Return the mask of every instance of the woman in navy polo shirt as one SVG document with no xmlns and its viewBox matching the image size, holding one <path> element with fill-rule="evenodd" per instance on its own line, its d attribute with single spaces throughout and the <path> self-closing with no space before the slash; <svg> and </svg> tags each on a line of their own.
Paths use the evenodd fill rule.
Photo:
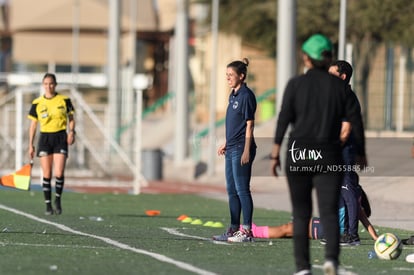
<svg viewBox="0 0 414 275">
<path fill-rule="evenodd" d="M 227 65 L 226 76 L 228 83 L 232 90 L 229 97 L 229 102 L 226 114 L 226 143 L 218 148 L 218 155 L 225 155 L 225 172 L 231 222 L 230 226 L 224 234 L 212 237 L 213 239 L 221 241 L 238 242 L 248 242 L 253 240 L 253 236 L 251 231 L 253 208 L 253 202 L 250 189 L 250 183 L 252 168 L 252 164 L 256 154 L 256 145 L 254 139 L 254 121 L 257 103 L 254 93 L 247 86 L 245 82 L 247 71 L 248 61 L 245 57 L 242 61 L 234 61 Z M 239 231 L 241 213 L 243 213 L 243 224 Z"/>
</svg>

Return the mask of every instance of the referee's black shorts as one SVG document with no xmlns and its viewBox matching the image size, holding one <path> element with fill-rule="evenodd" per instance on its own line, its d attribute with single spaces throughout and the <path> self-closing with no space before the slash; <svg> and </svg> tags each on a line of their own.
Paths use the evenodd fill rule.
<svg viewBox="0 0 414 275">
<path fill-rule="evenodd" d="M 67 156 L 68 156 L 67 134 L 65 130 L 60 131 L 52 133 L 47 133 L 41 132 L 39 137 L 37 155 L 39 157 L 41 157 L 57 153 L 63 154 Z"/>
</svg>

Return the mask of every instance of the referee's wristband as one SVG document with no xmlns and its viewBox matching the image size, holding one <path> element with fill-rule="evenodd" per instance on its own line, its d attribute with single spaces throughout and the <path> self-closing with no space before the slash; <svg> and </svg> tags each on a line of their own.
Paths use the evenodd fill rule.
<svg viewBox="0 0 414 275">
<path fill-rule="evenodd" d="M 68 132 L 73 132 L 71 133 L 76 134 L 76 131 L 75 130 L 71 130 Z"/>
</svg>

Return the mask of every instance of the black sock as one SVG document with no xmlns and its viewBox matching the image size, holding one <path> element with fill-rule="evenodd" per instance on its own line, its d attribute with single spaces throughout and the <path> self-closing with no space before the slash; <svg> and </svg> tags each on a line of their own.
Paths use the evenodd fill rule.
<svg viewBox="0 0 414 275">
<path fill-rule="evenodd" d="M 63 176 L 61 177 L 56 177 L 55 190 L 56 188 L 56 200 L 60 200 L 61 197 L 63 192 L 64 182 L 64 178 Z"/>
<path fill-rule="evenodd" d="M 45 202 L 48 207 L 51 207 L 51 179 L 49 178 L 43 178 L 42 186 L 44 195 Z"/>
</svg>

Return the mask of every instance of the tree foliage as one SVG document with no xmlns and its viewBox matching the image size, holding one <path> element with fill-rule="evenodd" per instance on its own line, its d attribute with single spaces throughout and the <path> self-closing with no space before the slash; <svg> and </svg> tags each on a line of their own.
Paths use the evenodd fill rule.
<svg viewBox="0 0 414 275">
<path fill-rule="evenodd" d="M 368 102 L 368 77 L 373 59 L 379 46 L 384 44 L 400 45 L 404 47 L 414 47 L 414 21 L 412 17 L 414 13 L 414 0 L 347 0 L 346 40 L 353 45 L 353 55 L 355 71 L 356 89 L 366 113 Z M 277 36 L 277 0 L 220 0 L 220 6 L 219 27 L 222 32 L 232 33 L 240 35 L 245 43 L 254 45 L 266 51 L 272 56 L 276 56 L 276 39 L 285 39 Z M 296 2 L 296 35 L 297 45 L 300 46 L 304 40 L 312 34 L 317 33 L 325 34 L 337 45 L 338 40 L 340 13 L 340 0 L 291 0 Z"/>
<path fill-rule="evenodd" d="M 297 12 L 296 16 L 297 24 L 297 35 L 299 42 L 301 42 L 311 35 L 315 33 L 321 33 L 326 35 L 330 37 L 333 41 L 337 41 L 337 37 L 339 20 L 339 1 L 317 1 L 297 0 Z"/>
<path fill-rule="evenodd" d="M 253 4 L 251 0 L 241 0 L 237 1 L 233 0 L 220 0 L 219 27 L 221 31 L 240 35 L 245 43 L 252 44 L 270 52 L 274 49 L 276 33 L 275 34 L 276 18 L 276 5 L 274 1 L 264 0 L 257 0 Z"/>
<path fill-rule="evenodd" d="M 349 19 L 348 24 L 348 31 L 350 36 L 362 38 L 366 33 L 370 33 L 372 38 L 380 42 L 399 44 L 409 47 L 414 46 L 414 37 L 412 34 L 414 30 L 414 22 L 412 19 L 412 15 L 414 11 L 414 1 L 408 0 L 348 0 L 348 15 Z"/>
<path fill-rule="evenodd" d="M 391 42 L 408 46 L 414 46 L 414 22 L 411 17 L 414 12 L 414 1 L 410 0 L 347 0 L 347 38 L 353 42 L 361 41 L 368 36 L 376 42 Z M 240 35 L 245 43 L 256 45 L 274 55 L 276 51 L 277 25 L 277 1 L 271 0 L 257 0 L 253 2 L 249 0 L 220 0 L 220 6 L 219 27 L 221 31 Z M 299 44 L 310 35 L 317 32 L 326 34 L 336 43 L 338 39 L 338 33 L 340 0 L 297 0 L 297 40 Z"/>
</svg>

